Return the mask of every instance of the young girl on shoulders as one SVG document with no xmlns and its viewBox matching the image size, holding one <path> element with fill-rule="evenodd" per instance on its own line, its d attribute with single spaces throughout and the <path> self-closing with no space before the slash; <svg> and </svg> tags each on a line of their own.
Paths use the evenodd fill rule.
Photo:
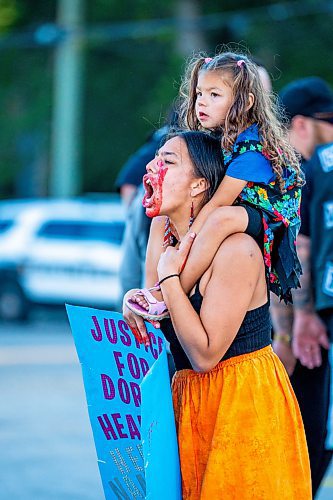
<svg viewBox="0 0 333 500">
<path fill-rule="evenodd" d="M 185 293 L 189 292 L 212 261 L 222 241 L 235 232 L 246 232 L 255 238 L 262 248 L 270 290 L 286 301 L 291 301 L 291 289 L 299 286 L 300 266 L 296 251 L 295 241 L 300 225 L 300 197 L 303 181 L 298 156 L 287 140 L 287 131 L 279 117 L 279 110 L 271 95 L 263 89 L 257 66 L 247 56 L 226 52 L 211 58 L 198 57 L 190 63 L 181 90 L 183 101 L 181 108 L 182 126 L 194 130 L 208 130 L 221 136 L 221 152 L 228 171 L 213 197 L 204 207 L 197 218 L 193 220 L 193 209 L 189 206 L 189 226 L 197 235 L 181 274 L 181 283 Z M 147 216 L 154 217 L 148 244 L 146 265 L 147 283 L 151 288 L 143 289 L 127 299 L 126 304 L 132 311 L 146 319 L 159 320 L 169 315 L 161 294 L 157 283 L 157 265 L 161 254 L 166 246 L 174 244 L 177 240 L 168 218 L 158 217 L 158 198 L 163 199 L 163 177 L 173 159 L 166 157 L 149 163 L 157 175 L 155 185 L 143 178 L 146 191 L 143 201 Z"/>
</svg>

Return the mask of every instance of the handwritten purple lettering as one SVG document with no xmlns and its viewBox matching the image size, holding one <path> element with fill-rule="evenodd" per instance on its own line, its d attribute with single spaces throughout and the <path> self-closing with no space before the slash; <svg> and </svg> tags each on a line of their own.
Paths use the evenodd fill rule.
<svg viewBox="0 0 333 500">
<path fill-rule="evenodd" d="M 136 407 L 139 407 L 141 404 L 141 392 L 140 388 L 138 384 L 134 382 L 130 382 L 130 386 L 133 400 Z"/>
<path fill-rule="evenodd" d="M 132 416 L 133 415 L 126 415 L 126 418 L 131 439 L 135 439 L 136 436 L 140 441 L 141 439 L 140 432 Z M 139 423 L 141 424 L 141 416 L 138 416 Z"/>
<path fill-rule="evenodd" d="M 129 353 L 127 356 L 127 361 L 130 373 L 134 379 L 139 379 L 141 374 L 140 369 L 139 363 L 137 358 L 133 353 Z"/>
<path fill-rule="evenodd" d="M 103 320 L 103 325 L 104 327 L 103 330 L 96 316 L 92 316 L 92 319 L 94 326 L 91 330 L 92 337 L 99 342 L 103 340 L 103 332 L 111 344 L 116 344 L 119 339 L 124 346 L 130 347 L 133 341 L 135 340 L 133 336 L 128 333 L 129 328 L 125 321 L 120 320 L 116 323 L 113 319 L 105 318 Z M 140 344 L 136 341 L 136 347 L 140 349 Z"/>
<path fill-rule="evenodd" d="M 122 430 L 126 427 L 130 436 L 130 439 L 134 440 L 135 439 L 141 440 L 141 437 L 139 428 L 141 425 L 141 416 L 137 415 L 136 417 L 138 424 L 135 422 L 134 417 L 130 414 L 126 414 L 125 418 L 119 413 L 110 414 L 111 420 L 107 414 L 102 415 L 97 417 L 98 421 L 107 440 L 115 440 L 119 439 L 128 438 L 128 434 Z"/>
<path fill-rule="evenodd" d="M 150 332 L 149 334 L 150 344 L 150 349 L 152 354 L 155 360 L 156 359 L 158 358 L 158 351 L 152 346 L 156 345 L 156 338 L 154 334 Z"/>
<path fill-rule="evenodd" d="M 114 430 L 110 420 L 107 414 L 103 414 L 102 417 L 100 416 L 97 417 L 100 424 L 107 440 L 109 440 L 112 438 L 115 440 L 119 439 L 118 438 Z"/>
<path fill-rule="evenodd" d="M 104 325 L 107 338 L 110 342 L 110 343 L 115 344 L 117 343 L 117 332 L 115 324 L 113 320 L 109 321 L 108 319 L 104 319 Z M 111 325 L 111 333 L 110 331 L 110 323 Z"/>
<path fill-rule="evenodd" d="M 116 384 L 118 391 L 119 396 L 122 402 L 126 404 L 131 404 L 131 398 L 135 406 L 138 407 L 141 405 L 141 392 L 140 387 L 137 383 L 133 382 L 129 382 L 123 378 L 119 378 Z M 101 374 L 101 378 L 103 394 L 105 399 L 110 400 L 114 399 L 116 395 L 116 391 L 114 382 L 109 375 L 105 374 Z"/>
<path fill-rule="evenodd" d="M 120 378 L 118 381 L 118 390 L 120 398 L 125 404 L 129 404 L 131 399 L 128 384 L 125 379 Z"/>
<path fill-rule="evenodd" d="M 114 385 L 111 378 L 107 375 L 105 374 L 101 374 L 102 385 L 104 396 L 105 399 L 112 400 L 115 396 L 115 390 Z"/>
<path fill-rule="evenodd" d="M 92 319 L 94 323 L 96 330 L 92 329 L 91 330 L 92 335 L 95 340 L 99 342 L 102 340 L 102 332 L 96 316 L 92 316 Z"/>
<path fill-rule="evenodd" d="M 118 373 L 121 377 L 123 374 L 123 370 L 125 367 L 125 365 L 124 364 L 120 362 L 120 358 L 122 358 L 122 353 L 117 351 L 114 351 L 113 353 L 114 357 L 118 372 Z"/>
<path fill-rule="evenodd" d="M 147 360 L 146 360 L 143 358 L 139 358 L 139 360 L 143 376 L 143 377 L 147 374 L 149 370 L 149 366 Z"/>
<path fill-rule="evenodd" d="M 119 420 L 121 417 L 120 413 L 116 413 L 111 415 L 113 419 L 115 425 L 118 432 L 119 438 L 128 438 L 128 435 L 122 432 L 122 430 L 124 427 L 124 425 L 119 422 Z"/>
<path fill-rule="evenodd" d="M 150 340 L 150 345 L 148 346 L 139 343 L 137 339 L 131 334 L 127 323 L 123 320 L 116 321 L 112 319 L 106 318 L 103 319 L 103 329 L 97 317 L 92 315 L 92 319 L 94 328 L 91 328 L 91 333 L 94 340 L 100 343 L 105 337 L 113 345 L 120 341 L 125 347 L 131 347 L 133 342 L 138 350 L 144 348 L 146 352 L 150 351 L 155 360 L 157 359 L 163 348 L 163 339 L 159 336 L 155 336 L 153 332 L 148 332 Z M 137 369 L 132 365 L 131 365 L 132 369 Z M 132 375 L 135 379 L 134 375 Z"/>
<path fill-rule="evenodd" d="M 160 355 L 163 349 L 163 339 L 162 337 L 158 337 L 158 351 Z"/>
<path fill-rule="evenodd" d="M 133 336 L 130 336 L 128 332 L 129 330 L 129 328 L 126 322 L 122 320 L 118 321 L 118 327 L 122 335 L 120 335 L 120 339 L 124 346 L 131 346 L 131 339 L 133 339 Z"/>
</svg>

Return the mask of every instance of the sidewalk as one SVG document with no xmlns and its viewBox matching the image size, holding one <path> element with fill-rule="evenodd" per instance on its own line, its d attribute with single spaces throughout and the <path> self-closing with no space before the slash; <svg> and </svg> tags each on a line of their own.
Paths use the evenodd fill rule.
<svg viewBox="0 0 333 500">
<path fill-rule="evenodd" d="M 22 331 L 0 332 L 0 390 L 2 397 L 0 436 L 1 451 L 0 460 L 0 500 L 12 498 L 16 500 L 96 500 L 104 499 L 97 463 L 97 459 L 90 426 L 83 387 L 81 372 L 68 326 L 65 322 L 59 321 L 43 325 L 37 330 L 34 324 Z M 333 463 L 332 465 L 315 500 L 333 500 Z M 330 415 L 333 429 L 333 414 Z"/>
<path fill-rule="evenodd" d="M 333 464 L 331 464 L 331 465 L 325 479 L 321 488 L 317 496 L 316 495 L 316 500 L 332 500 L 333 498 Z"/>
</svg>

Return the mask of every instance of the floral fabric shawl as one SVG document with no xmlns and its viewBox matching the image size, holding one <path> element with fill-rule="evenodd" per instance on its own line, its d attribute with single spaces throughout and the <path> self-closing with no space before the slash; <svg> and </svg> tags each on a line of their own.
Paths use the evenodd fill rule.
<svg viewBox="0 0 333 500">
<path fill-rule="evenodd" d="M 299 287 L 299 277 L 301 273 L 301 267 L 296 250 L 296 238 L 300 228 L 300 212 L 301 190 L 296 181 L 296 174 L 290 167 L 284 168 L 285 193 L 281 193 L 278 183 L 274 180 L 268 184 L 248 182 L 240 194 L 237 203 L 243 203 L 251 205 L 260 210 L 262 218 L 264 231 L 264 259 L 270 290 L 286 302 L 292 302 L 291 289 Z M 262 144 L 258 141 L 249 139 L 235 143 L 233 153 L 222 151 L 226 167 L 238 156 L 250 151 L 260 153 L 266 157 Z"/>
</svg>

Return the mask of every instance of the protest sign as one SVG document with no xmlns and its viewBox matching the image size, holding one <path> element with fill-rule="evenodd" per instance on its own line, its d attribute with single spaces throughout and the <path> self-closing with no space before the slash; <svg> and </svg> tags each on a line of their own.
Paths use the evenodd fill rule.
<svg viewBox="0 0 333 500">
<path fill-rule="evenodd" d="M 146 347 L 135 339 L 121 314 L 84 307 L 66 305 L 67 311 L 79 359 L 81 364 L 90 420 L 94 437 L 100 471 L 106 499 L 158 499 L 179 500 L 181 496 L 179 461 L 164 338 L 160 331 L 147 324 L 150 346 Z"/>
</svg>

